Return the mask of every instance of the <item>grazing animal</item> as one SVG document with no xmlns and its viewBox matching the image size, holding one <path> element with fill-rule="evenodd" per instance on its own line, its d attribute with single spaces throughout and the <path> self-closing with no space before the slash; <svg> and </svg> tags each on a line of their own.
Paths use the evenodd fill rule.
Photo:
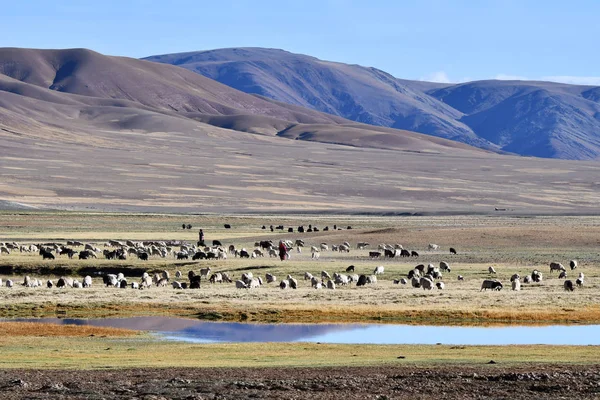
<svg viewBox="0 0 600 400">
<path fill-rule="evenodd" d="M 452 254 L 456 255 L 457 253 L 456 249 L 452 247 L 449 249 L 450 253 L 451 254 Z"/>
<path fill-rule="evenodd" d="M 460 281 L 464 281 L 464 277 L 462 275 L 458 275 L 457 279 Z"/>
<path fill-rule="evenodd" d="M 400 282 L 402 285 L 406 285 L 408 282 L 406 278 L 402 278 L 401 277 Z"/>
<path fill-rule="evenodd" d="M 428 250 L 439 250 L 440 246 L 439 245 L 430 243 L 429 245 L 428 243 Z"/>
<path fill-rule="evenodd" d="M 232 280 L 226 272 L 223 272 L 221 273 L 223 281 L 226 282 L 230 283 L 234 282 Z"/>
<path fill-rule="evenodd" d="M 321 276 L 322 280 L 326 280 L 324 279 L 330 280 L 331 278 L 331 276 L 325 271 L 321 271 Z"/>
<path fill-rule="evenodd" d="M 569 264 L 571 269 L 572 270 L 573 270 L 577 268 L 578 264 L 577 260 L 571 260 Z"/>
<path fill-rule="evenodd" d="M 520 275 L 516 273 L 512 275 L 510 279 L 511 282 L 515 281 L 513 280 L 518 280 L 520 279 Z"/>
<path fill-rule="evenodd" d="M 211 268 L 209 267 L 205 268 L 200 269 L 200 276 L 206 278 L 207 278 L 211 271 Z"/>
<path fill-rule="evenodd" d="M 55 256 L 50 252 L 44 249 L 40 249 L 40 250 L 39 254 L 42 255 L 43 259 L 44 260 L 48 259 L 53 260 L 55 259 Z"/>
<path fill-rule="evenodd" d="M 131 288 L 134 289 L 139 289 L 140 287 L 138 283 L 136 282 L 132 282 L 131 284 Z"/>
<path fill-rule="evenodd" d="M 369 257 L 372 258 L 379 258 L 381 256 L 381 252 L 375 251 L 370 251 L 369 253 Z"/>
<path fill-rule="evenodd" d="M 336 288 L 336 286 L 334 282 L 330 280 L 327 283 L 327 289 L 335 290 Z"/>
<path fill-rule="evenodd" d="M 175 274 L 175 278 L 178 279 L 182 277 L 182 275 L 181 271 L 177 270 Z"/>
<path fill-rule="evenodd" d="M 489 280 L 487 279 L 482 282 L 482 285 L 480 291 L 490 289 L 500 291 L 503 287 L 503 286 L 501 282 L 496 280 Z"/>
<path fill-rule="evenodd" d="M 266 276 L 266 282 L 268 283 L 272 283 L 276 282 L 277 279 L 276 276 L 269 273 L 266 273 L 265 278 Z M 305 279 L 306 281 L 306 276 Z"/>
<path fill-rule="evenodd" d="M 561 271 L 561 273 L 559 275 L 559 279 L 565 279 L 567 276 L 566 271 Z"/>
<path fill-rule="evenodd" d="M 519 291 L 521 288 L 520 279 L 517 278 L 517 279 L 512 280 L 511 286 L 512 284 L 512 290 L 515 291 Z"/>
<path fill-rule="evenodd" d="M 384 266 L 378 266 L 375 268 L 373 273 L 376 275 L 383 274 L 384 272 Z"/>
<path fill-rule="evenodd" d="M 362 250 L 369 246 L 370 244 L 366 242 L 358 242 L 357 245 L 357 249 Z"/>
<path fill-rule="evenodd" d="M 47 284 L 47 288 L 51 288 L 55 285 L 54 284 L 52 280 L 48 280 L 46 286 Z M 0 279 L 0 287 L 2 283 Z"/>
<path fill-rule="evenodd" d="M 287 280 L 282 280 L 279 285 L 281 290 L 287 289 L 289 286 L 289 281 Z"/>
<path fill-rule="evenodd" d="M 237 289 L 247 289 L 248 287 L 246 283 L 240 280 L 237 280 L 235 283 Z"/>
<path fill-rule="evenodd" d="M 355 270 L 355 266 L 353 265 L 351 265 L 347 267 L 345 271 L 348 272 L 354 272 Z"/>
<path fill-rule="evenodd" d="M 213 247 L 217 247 L 217 246 L 221 247 L 223 246 L 221 242 L 218 240 L 213 240 L 212 243 Z"/>
<path fill-rule="evenodd" d="M 412 252 L 411 250 L 411 257 L 417 257 L 419 256 L 418 252 L 413 250 Z"/>
<path fill-rule="evenodd" d="M 537 283 L 541 282 L 543 278 L 542 273 L 536 270 L 534 270 L 531 275 L 531 279 L 532 281 Z"/>
<path fill-rule="evenodd" d="M 83 282 L 82 284 L 83 288 L 90 288 L 92 285 L 92 280 L 91 276 L 88 275 L 84 277 Z"/>
<path fill-rule="evenodd" d="M 411 254 L 408 250 L 404 249 L 402 249 L 400 253 L 400 256 L 403 257 L 410 257 L 411 255 Z"/>
<path fill-rule="evenodd" d="M 112 286 L 116 287 L 118 284 L 118 280 L 117 275 L 111 274 L 107 274 L 103 276 L 103 282 L 108 288 L 108 286 Z M 57 282 L 57 287 L 59 287 L 58 284 Z"/>
<path fill-rule="evenodd" d="M 296 288 L 298 287 L 297 280 L 293 278 L 289 275 L 287 277 L 287 281 L 289 282 L 289 286 L 293 289 L 298 289 Z"/>
<path fill-rule="evenodd" d="M 432 290 L 434 285 L 432 280 L 428 279 L 429 278 L 422 277 L 420 280 L 420 284 L 423 289 L 426 290 Z"/>
<path fill-rule="evenodd" d="M 412 270 L 407 274 L 407 278 L 410 279 L 414 278 L 412 277 L 420 278 L 421 274 L 421 272 L 417 269 L 416 268 Z"/>
<path fill-rule="evenodd" d="M 6 287 L 8 288 L 12 288 L 13 286 L 13 281 L 9 279 L 7 279 L 6 282 Z"/>
<path fill-rule="evenodd" d="M 577 278 L 576 281 L 576 285 L 579 287 L 583 287 L 584 280 L 581 278 Z"/>
<path fill-rule="evenodd" d="M 532 282 L 532 279 L 530 275 L 528 275 L 524 277 L 524 283 L 527 283 L 528 284 Z"/>
<path fill-rule="evenodd" d="M 566 270 L 562 264 L 555 262 L 551 262 L 550 265 L 550 272 L 557 271 L 566 271 Z"/>
<path fill-rule="evenodd" d="M 439 281 L 441 282 L 437 282 L 436 285 L 436 286 L 439 290 L 443 290 L 445 286 L 443 282 Z"/>
<path fill-rule="evenodd" d="M 411 284 L 413 288 L 419 288 L 421 287 L 420 278 L 416 277 L 412 277 L 411 280 Z"/>
<path fill-rule="evenodd" d="M 496 274 L 496 272 L 493 266 L 489 266 L 488 268 L 488 272 L 491 274 Z"/>
<path fill-rule="evenodd" d="M 360 275 L 358 280 L 356 286 L 362 286 L 366 285 L 367 281 L 367 276 L 365 275 Z"/>
<path fill-rule="evenodd" d="M 313 275 L 311 273 L 307 272 L 305 272 L 304 276 L 304 280 L 311 280 L 313 279 Z"/>
<path fill-rule="evenodd" d="M 574 291 L 574 286 L 572 281 L 570 280 L 565 280 L 563 285 L 564 289 L 564 290 L 569 291 Z"/>
<path fill-rule="evenodd" d="M 217 273 L 212 274 L 210 278 L 209 277 L 209 282 L 214 284 L 215 283 L 223 283 L 222 274 L 217 272 Z"/>
<path fill-rule="evenodd" d="M 444 261 L 441 261 L 439 265 L 440 270 L 444 271 L 451 272 L 451 269 L 448 263 Z"/>
</svg>

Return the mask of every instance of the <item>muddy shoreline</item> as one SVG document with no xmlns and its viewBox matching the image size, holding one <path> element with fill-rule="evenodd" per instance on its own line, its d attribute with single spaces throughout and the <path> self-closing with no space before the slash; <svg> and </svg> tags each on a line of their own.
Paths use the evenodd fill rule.
<svg viewBox="0 0 600 400">
<path fill-rule="evenodd" d="M 567 398 L 590 399 L 600 397 L 600 365 L 521 364 L 514 366 L 504 366 L 500 364 L 466 365 L 449 365 L 431 366 L 397 366 L 306 368 L 206 368 L 131 369 L 103 371 L 21 370 L 0 370 L 0 397 L 7 399 L 137 399 L 151 400 L 168 399 L 244 399 L 253 398 L 276 399 L 338 399 L 342 396 L 346 399 L 397 399 L 434 398 L 457 399 L 506 398 L 517 399 L 540 398 L 550 399 Z"/>
</svg>

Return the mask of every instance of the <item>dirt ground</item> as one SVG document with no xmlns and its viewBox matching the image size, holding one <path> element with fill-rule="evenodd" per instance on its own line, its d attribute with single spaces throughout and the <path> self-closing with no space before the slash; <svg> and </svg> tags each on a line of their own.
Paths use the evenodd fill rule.
<svg viewBox="0 0 600 400">
<path fill-rule="evenodd" d="M 529 398 L 559 399 L 566 398 L 589 399 L 600 397 L 600 366 L 529 365 L 507 366 L 489 364 L 478 366 L 454 366 L 416 367 L 412 366 L 374 367 L 269 369 L 258 368 L 220 369 L 139 369 L 104 371 L 0 370 L 0 397 L 4 399 L 141 399 L 148 400 L 171 399 L 338 399 L 342 397 L 346 399 L 467 399 L 500 398 L 522 399 Z"/>
</svg>

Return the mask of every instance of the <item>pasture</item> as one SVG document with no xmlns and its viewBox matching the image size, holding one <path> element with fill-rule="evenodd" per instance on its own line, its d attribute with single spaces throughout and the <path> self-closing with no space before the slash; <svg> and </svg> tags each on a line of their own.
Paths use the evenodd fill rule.
<svg viewBox="0 0 600 400">
<path fill-rule="evenodd" d="M 3 213 L 0 229 L 0 242 L 39 243 L 79 240 L 102 248 L 107 240 L 177 240 L 195 244 L 199 228 L 204 229 L 207 244 L 217 238 L 226 247 L 232 243 L 238 248 L 254 249 L 255 241 L 303 238 L 306 244 L 301 254 L 292 249 L 290 260 L 266 257 L 242 259 L 229 255 L 226 260 L 178 260 L 173 256 L 142 261 L 133 256 L 125 260 L 105 260 L 100 253 L 98 259 L 81 260 L 58 256 L 56 260 L 42 260 L 39 255 L 14 251 L 0 256 L 0 279 L 11 279 L 16 283 L 13 288 L 0 287 L 0 300 L 4 306 L 0 311 L 1 317 L 48 316 L 91 317 L 145 315 L 176 315 L 218 320 L 267 322 L 335 322 L 368 321 L 443 324 L 553 323 L 560 322 L 599 323 L 600 304 L 597 295 L 600 284 L 598 244 L 600 217 L 537 217 L 523 218 L 500 216 L 405 217 L 335 216 L 207 216 L 139 214 L 49 213 Z M 138 290 L 103 286 L 101 274 L 123 272 L 129 282 L 139 281 L 143 272 L 169 271 L 172 281 L 177 270 L 183 273 L 182 281 L 187 281 L 187 272 L 206 267 L 215 272 L 227 271 L 235 281 L 246 271 L 264 279 L 267 272 L 277 276 L 278 281 L 255 289 L 236 289 L 234 283 L 211 284 L 204 280 L 199 290 L 175 290 L 170 286 Z M 355 265 L 355 274 L 372 274 L 375 267 L 384 265 L 385 271 L 375 284 L 357 287 L 353 284 L 330 290 L 315 290 L 303 278 L 305 271 L 319 277 L 322 271 L 344 273 L 348 265 Z M 449 263 L 452 271 L 443 273 L 444 290 L 424 290 L 394 283 L 418 264 L 439 264 L 442 260 Z M 380 243 L 401 244 L 406 249 L 418 251 L 420 257 L 371 259 L 369 255 Z M 86 275 L 92 276 L 94 284 L 88 289 L 49 289 L 44 286 L 47 279 L 55 280 L 64 274 L 80 280 Z M 550 274 L 549 265 L 553 260 L 567 266 L 568 279 L 575 279 L 580 271 L 585 273 L 585 285 L 567 293 L 557 272 Z M 511 291 L 509 279 L 512 274 L 528 275 L 536 268 L 543 273 L 542 283 L 523 284 L 520 292 Z M 350 253 L 322 251 L 318 260 L 311 258 L 310 246 L 326 242 L 329 246 L 345 242 L 351 243 Z M 505 285 L 502 291 L 480 291 L 482 281 L 487 278 L 498 279 Z M 281 290 L 277 283 L 289 274 L 298 280 L 298 289 Z M 40 279 L 44 287 L 30 288 L 21 286 L 24 274 Z M 319 228 L 318 232 L 297 233 L 296 228 L 310 224 Z M 568 265 L 570 259 L 578 259 L 579 267 L 571 272 Z M 357 242 L 367 242 L 371 245 L 362 251 L 356 248 Z M 429 242 L 441 245 L 439 250 L 427 251 Z M 283 225 L 286 229 L 270 231 L 269 225 Z M 493 266 L 498 274 L 489 275 L 488 266 Z M 193 225 L 191 230 L 180 228 L 183 223 Z M 449 247 L 457 248 L 457 255 L 450 255 Z M 294 233 L 287 232 L 287 227 L 294 227 Z"/>
</svg>

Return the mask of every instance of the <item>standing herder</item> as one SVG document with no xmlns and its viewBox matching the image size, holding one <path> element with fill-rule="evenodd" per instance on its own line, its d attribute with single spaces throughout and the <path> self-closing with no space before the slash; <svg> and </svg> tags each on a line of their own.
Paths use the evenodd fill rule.
<svg viewBox="0 0 600 400">
<path fill-rule="evenodd" d="M 281 240 L 280 239 L 279 246 L 279 254 L 281 261 L 284 261 L 287 257 L 287 248 L 283 241 Z"/>
<path fill-rule="evenodd" d="M 205 246 L 204 241 L 204 233 L 202 229 L 200 229 L 199 232 L 199 237 L 198 246 Z"/>
</svg>

